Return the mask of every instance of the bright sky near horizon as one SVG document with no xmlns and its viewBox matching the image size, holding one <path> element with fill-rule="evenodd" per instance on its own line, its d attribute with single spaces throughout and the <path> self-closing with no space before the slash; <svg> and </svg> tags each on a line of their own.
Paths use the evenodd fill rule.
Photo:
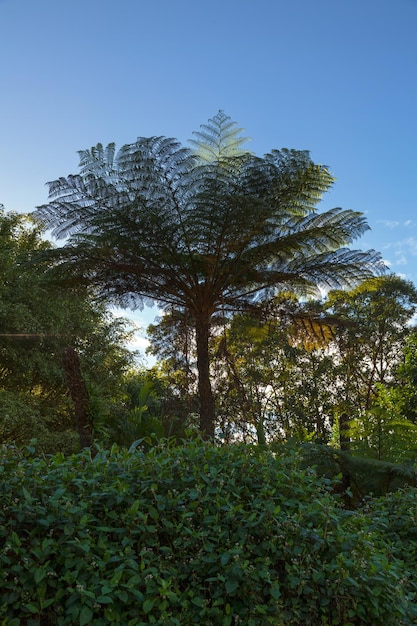
<svg viewBox="0 0 417 626">
<path fill-rule="evenodd" d="M 192 133 L 222 108 L 253 139 L 248 147 L 258 155 L 282 147 L 310 150 L 314 162 L 327 164 L 338 180 L 322 202 L 323 209 L 339 206 L 364 212 L 371 229 L 353 247 L 379 250 L 392 271 L 417 283 L 417 0 L 209 0 L 70 0 L 0 0 L 0 201 L 8 211 L 28 212 L 48 200 L 46 182 L 78 171 L 78 150 L 114 140 L 119 147 L 141 136 L 161 135 L 175 137 L 186 144 Z M 153 319 L 153 311 L 136 319 L 145 324 Z"/>
</svg>

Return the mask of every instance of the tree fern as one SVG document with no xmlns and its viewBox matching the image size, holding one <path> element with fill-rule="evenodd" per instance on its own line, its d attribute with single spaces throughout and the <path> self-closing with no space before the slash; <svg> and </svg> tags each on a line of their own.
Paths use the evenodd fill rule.
<svg viewBox="0 0 417 626">
<path fill-rule="evenodd" d="M 113 143 L 80 152 L 80 174 L 49 183 L 49 203 L 38 208 L 37 214 L 57 238 L 68 238 L 67 244 L 53 253 L 58 263 L 56 271 L 68 280 L 89 280 L 102 296 L 123 305 L 153 300 L 164 306 L 189 310 L 195 321 L 201 405 L 201 428 L 208 435 L 214 434 L 214 403 L 210 384 L 208 342 L 213 317 L 217 311 L 235 310 L 283 290 L 295 290 L 301 293 L 316 293 L 319 286 L 348 286 L 382 271 L 380 256 L 375 251 L 353 251 L 345 247 L 368 229 L 362 214 L 338 209 L 319 214 L 316 205 L 334 181 L 326 166 L 313 164 L 307 151 L 275 150 L 261 159 L 242 149 L 245 140 L 235 123 L 221 111 L 196 133 L 192 149 L 182 147 L 177 140 L 163 137 L 140 138 L 116 151 Z"/>
</svg>

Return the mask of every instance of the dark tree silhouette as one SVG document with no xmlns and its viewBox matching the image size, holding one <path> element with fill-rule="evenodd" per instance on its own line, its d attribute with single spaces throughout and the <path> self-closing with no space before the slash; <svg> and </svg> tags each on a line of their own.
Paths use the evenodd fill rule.
<svg viewBox="0 0 417 626">
<path fill-rule="evenodd" d="M 92 448 L 93 444 L 93 431 L 91 422 L 88 415 L 89 403 L 89 398 L 86 386 L 82 376 L 80 361 L 77 353 L 73 347 L 67 346 L 64 351 L 63 360 L 63 366 L 70 395 L 74 405 L 77 430 L 79 435 L 81 448 Z"/>
<path fill-rule="evenodd" d="M 181 146 L 177 140 L 160 137 L 140 138 L 116 152 L 114 144 L 80 152 L 80 173 L 49 183 L 49 203 L 38 208 L 37 214 L 57 238 L 68 238 L 65 245 L 55 251 L 58 270 L 69 280 L 91 282 L 102 296 L 123 306 L 138 306 L 148 302 L 188 312 L 194 324 L 196 340 L 201 432 L 208 437 L 213 437 L 215 424 L 214 402 L 210 378 L 209 340 L 215 312 L 228 313 L 265 299 L 280 290 L 291 290 L 301 294 L 316 294 L 319 286 L 331 288 L 350 287 L 380 271 L 382 267 L 378 253 L 349 250 L 347 246 L 369 228 L 361 213 L 338 208 L 320 213 L 315 207 L 334 179 L 326 167 L 314 164 L 306 151 L 275 150 L 261 158 L 243 150 L 244 139 L 233 121 L 221 111 L 196 133 L 190 149 Z"/>
</svg>

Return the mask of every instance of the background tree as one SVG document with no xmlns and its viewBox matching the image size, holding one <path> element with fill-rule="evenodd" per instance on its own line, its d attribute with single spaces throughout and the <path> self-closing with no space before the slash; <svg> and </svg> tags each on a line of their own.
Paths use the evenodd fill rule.
<svg viewBox="0 0 417 626">
<path fill-rule="evenodd" d="M 329 442 L 346 449 L 350 446 L 355 454 L 392 461 L 400 460 L 413 453 L 415 436 L 413 424 L 416 390 L 412 377 L 415 347 L 412 341 L 414 334 L 410 325 L 417 302 L 417 292 L 412 284 L 396 276 L 387 276 L 366 281 L 354 290 L 332 292 L 320 302 L 277 299 L 259 310 L 260 315 L 235 315 L 220 336 L 215 369 L 219 418 L 225 438 L 255 439 L 261 424 L 269 441 L 304 439 L 320 442 Z M 338 419 L 342 414 L 346 416 L 346 432 L 340 433 Z"/>
<path fill-rule="evenodd" d="M 99 397 L 101 406 L 105 406 L 107 413 L 115 400 L 123 371 L 132 364 L 134 356 L 126 347 L 130 332 L 124 320 L 113 318 L 109 312 L 92 298 L 91 289 L 81 286 L 63 287 L 45 280 L 49 265 L 39 259 L 39 253 L 50 249 L 50 245 L 42 236 L 42 231 L 29 216 L 0 211 L 0 442 L 26 443 L 35 436 L 43 450 L 70 449 L 78 442 L 73 416 L 74 410 L 69 396 L 63 369 L 64 348 L 70 344 L 80 356 L 83 375 L 92 400 Z M 94 414 L 94 401 L 89 409 Z"/>
<path fill-rule="evenodd" d="M 253 314 L 235 315 L 219 340 L 216 365 L 216 388 L 219 406 L 218 410 L 223 432 L 227 438 L 234 437 L 254 439 L 255 434 L 259 442 L 264 441 L 311 440 L 323 442 L 329 440 L 331 429 L 331 418 L 335 396 L 334 388 L 329 383 L 334 365 L 330 357 L 324 353 L 322 346 L 327 346 L 331 337 L 329 330 L 307 303 L 301 303 L 293 296 L 286 295 L 276 299 L 260 309 L 257 316 Z"/>
<path fill-rule="evenodd" d="M 184 148 L 175 140 L 161 137 L 141 138 L 116 152 L 113 143 L 105 149 L 99 144 L 94 148 L 80 152 L 80 173 L 49 183 L 49 203 L 39 208 L 37 214 L 59 239 L 70 236 L 65 245 L 54 252 L 64 276 L 94 284 L 104 297 L 122 304 L 136 306 L 151 299 L 162 306 L 181 310 L 193 319 L 196 343 L 201 432 L 210 438 L 214 435 L 215 409 L 210 377 L 209 341 L 213 317 L 218 312 L 235 311 L 271 295 L 273 291 L 290 289 L 305 294 L 317 294 L 319 285 L 334 287 L 352 286 L 382 269 L 378 253 L 351 250 L 347 247 L 368 228 L 362 213 L 337 208 L 320 214 L 315 207 L 334 180 L 327 167 L 313 163 L 306 151 L 275 150 L 261 158 L 244 151 L 240 129 L 221 111 L 194 135 L 193 150 Z"/>
<path fill-rule="evenodd" d="M 352 437 L 355 452 L 371 457 L 393 462 L 415 461 L 417 453 L 417 335 L 415 326 L 409 329 L 409 333 L 405 340 L 400 360 L 395 363 L 389 381 L 382 384 L 377 385 L 377 396 L 371 408 L 361 420 L 356 419 L 351 423 Z"/>
<path fill-rule="evenodd" d="M 150 325 L 147 330 L 150 343 L 147 352 L 158 359 L 158 364 L 153 370 L 158 376 L 158 380 L 164 382 L 163 419 L 166 425 L 165 429 L 173 434 L 178 429 L 183 432 L 187 428 L 198 423 L 198 414 L 199 408 L 197 387 L 196 362 L 196 353 L 193 329 L 194 324 L 188 315 L 179 310 L 172 310 L 171 312 L 167 312 L 159 319 L 158 323 Z"/>
<path fill-rule="evenodd" d="M 364 445 L 369 455 L 371 448 L 381 450 L 381 439 L 378 433 L 387 435 L 389 428 L 380 430 L 389 416 L 382 417 L 381 408 L 377 409 L 381 390 L 385 385 L 394 383 L 398 366 L 402 359 L 404 345 L 411 329 L 410 324 L 417 307 L 417 292 L 413 284 L 395 275 L 372 278 L 350 291 L 334 291 L 329 293 L 324 304 L 325 311 L 334 317 L 336 328 L 332 347 L 335 370 L 334 384 L 339 391 L 339 401 L 334 408 L 336 417 L 344 416 L 346 421 L 350 421 L 353 448 L 359 446 L 364 455 Z"/>
<path fill-rule="evenodd" d="M 417 328 L 415 325 L 411 328 L 410 333 L 407 337 L 403 351 L 403 357 L 398 367 L 397 376 L 399 394 L 395 399 L 394 404 L 401 412 L 403 416 L 414 424 L 417 424 Z"/>
</svg>

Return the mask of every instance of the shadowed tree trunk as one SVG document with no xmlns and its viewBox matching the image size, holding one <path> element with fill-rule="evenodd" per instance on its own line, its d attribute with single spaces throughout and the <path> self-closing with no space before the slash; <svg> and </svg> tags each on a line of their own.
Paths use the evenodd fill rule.
<svg viewBox="0 0 417 626">
<path fill-rule="evenodd" d="M 198 384 L 200 404 L 200 430 L 204 438 L 214 438 L 214 416 L 215 418 L 214 399 L 211 385 L 210 372 L 209 345 L 210 323 L 210 316 L 198 316 L 195 323 L 196 335 L 197 358 L 198 380 Z"/>
<path fill-rule="evenodd" d="M 67 346 L 64 351 L 63 360 L 63 364 L 67 383 L 71 398 L 74 404 L 77 428 L 79 435 L 81 449 L 86 448 L 92 448 L 93 444 L 93 439 L 92 426 L 88 415 L 89 399 L 87 390 L 82 376 L 80 363 L 78 355 L 74 348 Z"/>
<path fill-rule="evenodd" d="M 346 413 L 342 413 L 339 417 L 339 431 L 340 449 L 343 451 L 350 451 L 349 423 L 349 418 Z"/>
<path fill-rule="evenodd" d="M 339 434 L 340 450 L 347 452 L 350 450 L 349 421 L 349 416 L 345 413 L 341 413 L 339 417 Z M 351 489 L 351 476 L 349 471 L 341 463 L 342 477 L 342 481 L 341 488 L 343 495 L 345 506 L 347 508 L 351 508 L 352 504 L 352 499 L 349 495 L 347 490 Z"/>
</svg>

